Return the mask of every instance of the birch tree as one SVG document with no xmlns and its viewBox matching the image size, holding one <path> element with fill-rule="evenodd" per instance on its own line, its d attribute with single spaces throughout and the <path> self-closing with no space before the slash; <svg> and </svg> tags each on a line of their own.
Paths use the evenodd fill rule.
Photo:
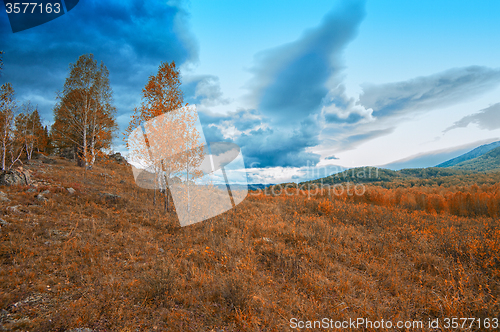
<svg viewBox="0 0 500 332">
<path fill-rule="evenodd" d="M 102 62 L 98 65 L 92 54 L 81 55 L 75 64 L 70 64 L 70 73 L 65 82 L 63 91 L 59 98 L 59 102 L 54 110 L 55 121 L 52 129 L 54 144 L 57 148 L 72 147 L 76 151 L 78 165 L 90 169 L 95 162 L 97 151 L 110 147 L 117 126 L 114 116 L 116 110 L 112 103 L 112 90 L 109 84 L 109 72 Z"/>
<path fill-rule="evenodd" d="M 4 83 L 0 88 L 0 154 L 1 152 L 0 159 L 1 158 L 0 162 L 1 170 L 6 170 L 6 166 L 7 156 L 8 151 L 13 142 L 12 135 L 13 137 L 13 124 L 15 113 L 16 103 L 14 97 L 14 90 L 10 83 Z"/>
<path fill-rule="evenodd" d="M 181 83 L 179 70 L 176 68 L 174 60 L 170 63 L 166 62 L 162 62 L 159 67 L 156 75 L 151 75 L 142 91 L 142 99 L 141 106 L 135 108 L 129 125 L 126 130 L 125 135 L 127 137 L 138 127 L 143 126 L 149 122 L 148 127 L 149 132 L 147 145 L 135 150 L 135 158 L 138 160 L 148 161 L 153 165 L 150 171 L 154 172 L 154 187 L 155 191 L 152 203 L 156 204 L 156 190 L 162 187 L 165 198 L 165 209 L 169 211 L 169 195 L 167 183 L 169 175 L 174 172 L 174 164 L 165 159 L 159 160 L 154 160 L 159 156 L 172 156 L 180 151 L 174 150 L 178 148 L 174 140 L 178 137 L 177 128 L 169 117 L 160 117 L 183 106 L 183 95 L 180 87 Z M 126 140 L 127 148 L 131 148 L 129 140 Z M 157 149 L 169 149 L 172 151 L 160 151 Z M 156 118 L 159 118 L 156 121 L 148 122 Z M 158 151 L 152 151 L 149 149 L 155 149 Z"/>
<path fill-rule="evenodd" d="M 21 106 L 21 112 L 15 117 L 15 134 L 16 140 L 22 145 L 26 155 L 26 159 L 30 160 L 35 149 L 39 151 L 44 139 L 45 132 L 40 120 L 40 117 L 37 108 L 33 106 L 29 101 Z"/>
</svg>

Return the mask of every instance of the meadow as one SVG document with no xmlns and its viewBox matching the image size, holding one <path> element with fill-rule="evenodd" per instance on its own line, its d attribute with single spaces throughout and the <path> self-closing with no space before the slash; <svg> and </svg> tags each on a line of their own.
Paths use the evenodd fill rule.
<svg viewBox="0 0 500 332">
<path fill-rule="evenodd" d="M 499 185 L 443 187 L 384 188 L 368 184 L 363 195 L 332 195 L 302 190 L 292 195 L 254 191 L 236 208 L 214 218 L 181 228 L 174 212 L 165 212 L 163 204 L 158 201 L 153 205 L 153 191 L 135 186 L 130 167 L 113 163 L 96 165 L 92 170 L 84 171 L 69 161 L 54 157 L 55 165 L 36 161 L 30 166 L 36 187 L 0 187 L 11 201 L 1 206 L 0 257 L 0 331 L 64 331 L 86 327 L 94 331 L 295 331 L 290 321 L 345 320 L 427 321 L 438 318 L 497 318 L 500 311 L 500 258 Z M 381 329 L 365 327 L 345 331 L 377 331 Z M 461 330 L 424 327 L 422 331 Z M 46 200 L 37 200 L 37 195 L 46 190 Z M 393 328 L 392 331 L 412 331 L 412 328 Z M 486 330 L 475 325 L 468 331 Z"/>
</svg>

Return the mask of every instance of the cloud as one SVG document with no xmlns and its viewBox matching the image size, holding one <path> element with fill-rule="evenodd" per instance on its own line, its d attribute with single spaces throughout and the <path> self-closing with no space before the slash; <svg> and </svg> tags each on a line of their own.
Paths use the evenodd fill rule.
<svg viewBox="0 0 500 332">
<path fill-rule="evenodd" d="M 274 123 L 287 122 L 285 123 L 299 122 L 312 113 L 319 111 L 323 100 L 328 92 L 327 82 L 342 72 L 344 66 L 341 55 L 346 46 L 355 38 L 359 26 L 365 14 L 364 7 L 364 1 L 350 1 L 344 2 L 325 16 L 322 22 L 318 27 L 307 31 L 296 41 L 257 54 L 256 59 L 257 63 L 253 69 L 254 78 L 248 86 L 253 90 L 252 96 L 262 114 L 269 117 Z"/>
<path fill-rule="evenodd" d="M 329 156 L 324 159 L 326 160 L 336 160 L 340 159 L 333 155 L 331 156 Z"/>
<path fill-rule="evenodd" d="M 219 77 L 212 75 L 197 75 L 195 76 L 187 76 L 183 77 L 182 89 L 184 93 L 185 101 L 191 104 L 197 104 L 204 108 L 220 105 L 224 105 L 230 103 L 230 99 L 224 97 L 220 86 Z"/>
<path fill-rule="evenodd" d="M 362 122 L 368 122 L 373 121 L 372 110 L 357 104 L 357 99 L 347 97 L 345 90 L 345 86 L 343 84 L 339 84 L 336 88 L 330 90 L 327 95 L 323 100 L 322 113 L 326 122 L 328 123 L 343 124 L 354 124 Z"/>
<path fill-rule="evenodd" d="M 312 118 L 305 119 L 295 130 L 277 127 L 273 128 L 261 120 L 261 115 L 255 110 L 240 110 L 226 115 L 218 115 L 205 112 L 199 112 L 200 120 L 207 141 L 230 141 L 240 145 L 244 158 L 246 167 L 298 167 L 309 164 L 316 165 L 321 157 L 317 154 L 305 151 L 306 148 L 313 147 L 319 143 L 318 136 L 319 126 L 318 121 Z M 237 135 L 232 135 L 228 132 L 228 128 L 236 128 Z"/>
<path fill-rule="evenodd" d="M 359 26 L 365 15 L 364 1 L 343 2 L 327 14 L 318 27 L 308 30 L 296 41 L 261 52 L 255 56 L 256 63 L 252 70 L 253 78 L 248 85 L 252 92 L 248 97 L 256 106 L 257 111 L 253 113 L 241 113 L 249 118 L 232 115 L 232 119 L 220 119 L 218 128 L 232 126 L 240 131 L 234 141 L 241 146 L 247 165 L 259 165 L 259 167 L 297 167 L 317 164 L 321 158 L 318 154 L 310 152 L 310 148 L 318 145 L 323 119 L 320 115 L 325 100 L 329 95 L 330 84 L 337 86 L 344 68 L 342 54 L 347 45 L 355 38 Z M 354 121 L 354 114 L 346 121 Z M 245 121 L 249 125 L 242 125 Z"/>
<path fill-rule="evenodd" d="M 446 132 L 453 129 L 460 128 L 464 128 L 473 123 L 477 124 L 480 129 L 493 130 L 500 128 L 500 103 L 497 103 L 474 114 L 469 115 L 464 117 L 458 121 L 448 128 L 443 131 Z"/>
<path fill-rule="evenodd" d="M 377 85 L 367 84 L 363 86 L 363 92 L 360 97 L 359 103 L 365 107 L 373 109 L 373 115 L 378 118 L 420 111 L 427 111 L 440 106 L 445 106 L 452 105 L 472 97 L 489 91 L 500 84 L 500 69 L 494 69 L 486 67 L 476 66 L 469 66 L 471 67 L 456 68 L 432 75 L 423 77 L 418 77 L 407 81 Z"/>
<path fill-rule="evenodd" d="M 170 2 L 146 2 L 139 0 L 115 0 L 105 1 L 90 0 L 82 1 L 68 13 L 48 23 L 17 33 L 12 32 L 6 15 L 0 15 L 0 49 L 5 50 L 4 61 L 5 69 L 0 79 L 12 83 L 19 100 L 31 99 L 35 103 L 39 103 L 41 114 L 47 120 L 52 119 L 52 109 L 55 103 L 56 91 L 61 90 L 68 73 L 69 63 L 75 63 L 80 55 L 87 53 L 93 53 L 96 60 L 104 62 L 110 73 L 110 81 L 114 94 L 115 105 L 119 114 L 130 114 L 132 108 L 140 103 L 141 91 L 145 84 L 149 75 L 155 74 L 161 61 L 175 61 L 177 65 L 198 61 L 198 46 L 188 27 L 188 15 L 180 5 Z M 119 122 L 122 129 L 126 126 L 126 122 Z"/>
</svg>

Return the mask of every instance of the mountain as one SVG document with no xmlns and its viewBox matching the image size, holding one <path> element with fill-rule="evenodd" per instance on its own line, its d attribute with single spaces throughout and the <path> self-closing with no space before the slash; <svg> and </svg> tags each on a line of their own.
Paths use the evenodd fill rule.
<svg viewBox="0 0 500 332">
<path fill-rule="evenodd" d="M 455 166 L 459 164 L 473 159 L 481 156 L 496 148 L 500 147 L 500 140 L 492 143 L 482 145 L 466 153 L 455 158 L 449 160 L 437 165 L 436 167 L 450 167 Z M 467 167 L 463 169 L 468 169 Z"/>
<path fill-rule="evenodd" d="M 450 167 L 453 169 L 468 171 L 489 171 L 500 170 L 500 146 L 493 149 L 488 152 L 481 155 L 475 158 L 458 163 Z"/>
<path fill-rule="evenodd" d="M 316 185 L 345 186 L 348 182 L 352 185 L 364 183 L 379 186 L 386 188 L 410 187 L 417 186 L 443 186 L 445 187 L 465 185 L 481 185 L 485 184 L 490 185 L 500 182 L 500 147 L 482 156 L 468 161 L 456 166 L 443 168 L 441 167 L 417 168 L 405 169 L 394 171 L 387 169 L 372 167 L 361 167 L 349 169 L 326 177 L 298 183 L 301 186 Z M 495 172 L 483 172 L 492 170 Z"/>
</svg>

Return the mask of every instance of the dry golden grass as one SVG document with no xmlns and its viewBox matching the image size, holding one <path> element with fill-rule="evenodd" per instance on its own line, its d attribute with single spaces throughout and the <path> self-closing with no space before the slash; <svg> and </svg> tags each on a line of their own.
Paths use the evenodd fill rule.
<svg viewBox="0 0 500 332">
<path fill-rule="evenodd" d="M 27 331 L 60 331 L 85 327 L 100 331 L 290 331 L 290 319 L 314 320 L 326 317 L 338 320 L 362 317 L 374 320 L 410 320 L 451 317 L 498 317 L 500 286 L 500 229 L 498 220 L 491 218 L 469 218 L 338 200 L 331 201 L 326 197 L 251 195 L 234 210 L 201 223 L 181 228 L 174 213 L 164 214 L 162 204 L 152 205 L 153 192 L 136 187 L 128 167 L 120 165 L 98 166 L 87 172 L 60 158 L 57 165 L 33 165 L 34 177 L 40 183 L 35 192 L 28 193 L 26 187 L 1 187 L 12 201 L 0 208 L 1 218 L 11 224 L 0 228 L 0 330 Z M 46 189 L 50 191 L 45 202 L 36 199 L 36 195 Z M 98 193 L 119 194 L 119 199 L 107 199 Z M 8 210 L 7 206 L 20 205 L 18 215 Z M 77 190 L 74 195 L 67 193 L 68 186 Z"/>
</svg>

